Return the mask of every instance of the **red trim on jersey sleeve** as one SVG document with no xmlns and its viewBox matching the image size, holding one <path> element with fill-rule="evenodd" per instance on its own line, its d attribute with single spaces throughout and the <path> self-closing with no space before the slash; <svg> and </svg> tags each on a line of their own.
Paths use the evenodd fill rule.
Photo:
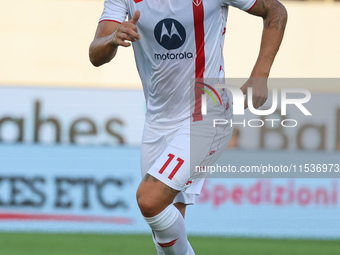
<svg viewBox="0 0 340 255">
<path fill-rule="evenodd" d="M 122 23 L 120 22 L 115 20 L 105 19 L 98 22 L 100 23 L 104 21 L 108 21 L 113 22 L 120 24 Z"/>
<path fill-rule="evenodd" d="M 135 3 L 139 3 L 140 2 L 144 0 L 134 0 Z"/>
<path fill-rule="evenodd" d="M 205 69 L 205 53 L 204 46 L 205 48 L 204 35 L 205 37 L 204 30 L 204 12 L 203 1 L 197 6 L 193 1 L 193 9 L 194 23 L 195 35 L 196 51 L 195 68 L 196 66 L 195 75 L 196 80 L 195 84 L 195 107 L 193 115 L 193 121 L 199 121 L 203 119 L 201 111 L 201 106 L 202 102 L 201 100 L 201 96 L 204 92 L 203 90 L 196 88 L 197 87 L 203 87 L 203 85 L 197 82 L 200 78 L 203 83 L 203 76 Z"/>
<path fill-rule="evenodd" d="M 255 5 L 257 2 L 257 0 L 255 0 L 254 4 L 247 10 L 245 11 L 247 12 L 251 10 Z"/>
</svg>

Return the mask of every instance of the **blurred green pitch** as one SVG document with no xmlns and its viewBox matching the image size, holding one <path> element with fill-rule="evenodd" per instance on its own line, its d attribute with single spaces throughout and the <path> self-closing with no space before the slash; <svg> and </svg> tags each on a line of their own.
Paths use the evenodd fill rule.
<svg viewBox="0 0 340 255">
<path fill-rule="evenodd" d="M 21 233 L 0 233 L 0 254 L 3 255 L 117 255 L 149 255 L 156 254 L 153 245 L 151 237 L 147 235 L 101 235 L 79 234 L 43 234 Z M 340 240 L 336 241 L 303 240 L 261 239 L 231 238 L 201 237 L 189 237 L 190 242 L 195 249 L 196 255 L 221 255 L 225 254 L 230 255 L 320 255 L 336 255 L 340 254 Z"/>
</svg>

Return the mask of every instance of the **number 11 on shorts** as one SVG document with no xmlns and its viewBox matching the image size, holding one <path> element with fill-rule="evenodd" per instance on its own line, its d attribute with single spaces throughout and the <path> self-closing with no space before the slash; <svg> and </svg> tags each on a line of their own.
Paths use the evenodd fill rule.
<svg viewBox="0 0 340 255">
<path fill-rule="evenodd" d="M 177 158 L 178 163 L 177 164 L 173 170 L 168 177 L 171 181 L 172 179 L 184 162 L 184 160 L 180 158 Z M 168 154 L 168 159 L 162 167 L 159 172 L 161 174 L 163 173 L 173 159 L 174 159 L 175 155 L 171 154 Z"/>
</svg>

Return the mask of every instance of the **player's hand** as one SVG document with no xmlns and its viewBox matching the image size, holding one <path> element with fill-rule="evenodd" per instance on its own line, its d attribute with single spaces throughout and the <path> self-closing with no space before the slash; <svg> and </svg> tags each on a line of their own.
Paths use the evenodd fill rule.
<svg viewBox="0 0 340 255">
<path fill-rule="evenodd" d="M 261 106 L 266 102 L 268 95 L 267 78 L 249 78 L 247 82 L 241 87 L 242 92 L 246 95 L 244 108 L 246 109 L 248 107 L 248 103 L 247 90 L 250 86 L 252 89 L 252 95 L 253 105 L 255 109 L 259 108 Z"/>
<path fill-rule="evenodd" d="M 131 43 L 125 41 L 135 42 L 135 41 L 140 39 L 141 37 L 138 33 L 137 27 L 136 24 L 140 17 L 140 12 L 138 9 L 134 14 L 131 20 L 123 22 L 123 23 L 118 26 L 118 27 L 112 35 L 112 39 L 111 39 L 114 44 L 126 47 L 130 47 Z"/>
</svg>

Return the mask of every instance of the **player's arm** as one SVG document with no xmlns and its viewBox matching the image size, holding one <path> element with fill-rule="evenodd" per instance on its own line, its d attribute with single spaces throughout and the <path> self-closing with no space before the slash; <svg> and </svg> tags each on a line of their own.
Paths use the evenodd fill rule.
<svg viewBox="0 0 340 255">
<path fill-rule="evenodd" d="M 287 20 L 287 12 L 284 6 L 277 0 L 257 0 L 256 4 L 247 12 L 249 13 L 258 16 L 262 17 L 264 24 L 261 44 L 260 51 L 257 61 L 254 68 L 252 72 L 252 76 L 257 77 L 268 77 L 272 65 L 277 52 L 278 52 L 281 42 L 282 41 Z"/>
<path fill-rule="evenodd" d="M 117 52 L 118 46 L 128 47 L 132 44 L 129 42 L 134 42 L 140 39 L 140 36 L 137 29 L 136 24 L 140 16 L 140 11 L 135 11 L 134 15 L 130 21 L 124 22 L 120 24 L 115 22 L 109 21 L 103 21 L 98 24 L 97 30 L 94 39 L 91 44 L 89 50 L 89 56 L 91 63 L 95 66 L 99 66 L 109 62 L 114 58 Z"/>
<path fill-rule="evenodd" d="M 264 104 L 267 98 L 268 92 L 267 83 L 265 82 L 269 75 L 270 70 L 283 38 L 287 20 L 287 12 L 284 6 L 277 0 L 257 0 L 256 4 L 247 12 L 253 15 L 259 16 L 263 18 L 263 28 L 262 37 L 259 55 L 251 74 L 251 78 L 241 89 L 245 92 L 247 87 L 253 87 L 253 104 L 255 108 L 257 108 Z M 253 78 L 265 78 L 261 80 L 259 79 L 251 79 Z"/>
</svg>

